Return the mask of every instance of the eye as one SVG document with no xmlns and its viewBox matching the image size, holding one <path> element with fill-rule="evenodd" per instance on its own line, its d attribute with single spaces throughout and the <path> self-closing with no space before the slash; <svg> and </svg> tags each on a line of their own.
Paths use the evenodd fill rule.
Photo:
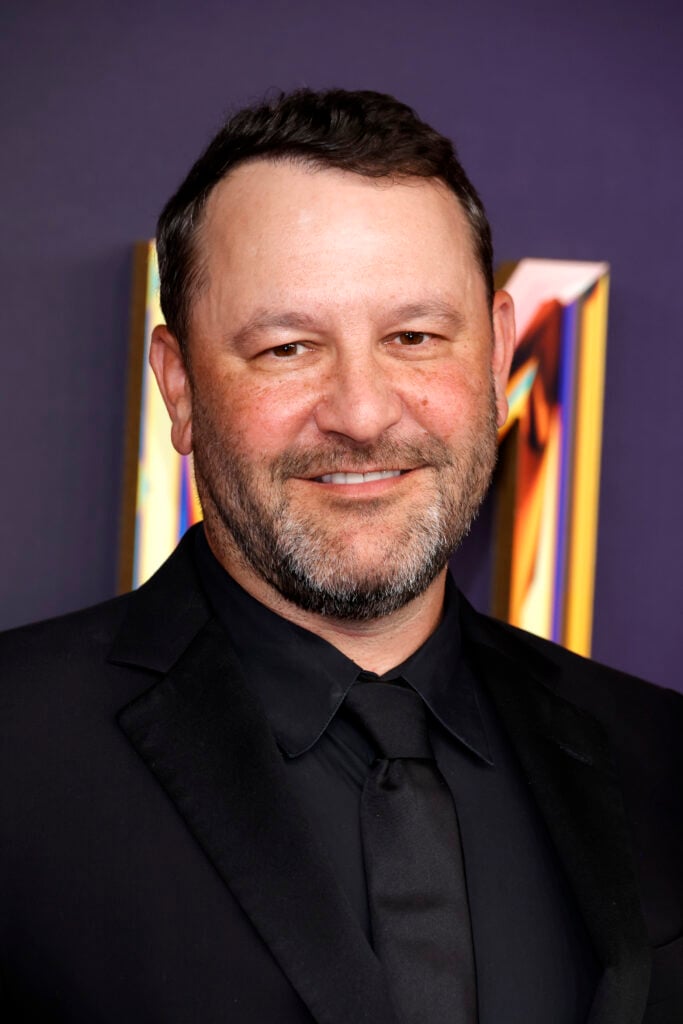
<svg viewBox="0 0 683 1024">
<path fill-rule="evenodd" d="M 425 332 L 413 331 L 405 331 L 396 335 L 396 339 L 402 346 L 417 346 L 423 344 L 433 336 Z"/>
<path fill-rule="evenodd" d="M 290 358 L 299 355 L 307 349 L 301 342 L 290 342 L 268 349 L 269 353 L 278 358 Z"/>
</svg>

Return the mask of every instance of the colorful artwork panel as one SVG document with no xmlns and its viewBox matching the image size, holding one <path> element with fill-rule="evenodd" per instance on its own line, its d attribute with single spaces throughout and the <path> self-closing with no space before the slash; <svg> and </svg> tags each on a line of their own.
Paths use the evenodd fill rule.
<svg viewBox="0 0 683 1024">
<path fill-rule="evenodd" d="M 129 392 L 129 417 L 120 578 L 120 590 L 135 588 L 151 576 L 172 551 L 187 528 L 201 519 L 201 511 L 194 483 L 191 458 L 178 455 L 171 445 L 169 418 L 149 364 L 149 350 L 152 330 L 163 318 L 159 303 L 159 281 L 154 242 L 137 246 L 135 261 Z"/>
<path fill-rule="evenodd" d="M 496 282 L 509 291 L 515 301 L 518 339 L 508 391 L 511 415 L 500 433 L 501 447 L 497 489 L 497 545 L 492 609 L 497 616 L 586 655 L 590 654 L 598 513 L 608 286 L 608 266 L 602 263 L 526 259 L 502 269 Z"/>
</svg>

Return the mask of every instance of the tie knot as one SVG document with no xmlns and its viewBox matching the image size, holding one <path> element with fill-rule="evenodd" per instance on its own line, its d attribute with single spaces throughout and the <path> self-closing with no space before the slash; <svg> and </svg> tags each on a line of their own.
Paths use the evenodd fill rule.
<svg viewBox="0 0 683 1024">
<path fill-rule="evenodd" d="M 378 683 L 358 683 L 352 687 L 344 703 L 345 713 L 370 739 L 377 748 L 380 757 L 389 759 L 404 758 L 434 758 L 427 730 L 426 710 L 422 699 L 415 691 L 391 682 Z"/>
</svg>

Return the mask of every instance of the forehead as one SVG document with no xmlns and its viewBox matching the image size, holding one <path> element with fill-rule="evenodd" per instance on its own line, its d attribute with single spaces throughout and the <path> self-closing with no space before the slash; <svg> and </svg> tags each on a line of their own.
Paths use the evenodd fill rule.
<svg viewBox="0 0 683 1024">
<path fill-rule="evenodd" d="M 336 169 L 322 169 L 296 161 L 255 160 L 239 166 L 218 184 L 208 200 L 198 242 L 206 293 L 215 301 L 247 304 L 257 295 L 297 294 L 304 301 L 341 301 L 367 297 L 368 302 L 393 289 L 400 296 L 408 288 L 448 292 L 440 297 L 454 299 L 454 293 L 473 292 L 480 301 L 486 289 L 475 258 L 470 225 L 455 195 L 440 180 L 419 178 L 375 179 Z"/>
</svg>

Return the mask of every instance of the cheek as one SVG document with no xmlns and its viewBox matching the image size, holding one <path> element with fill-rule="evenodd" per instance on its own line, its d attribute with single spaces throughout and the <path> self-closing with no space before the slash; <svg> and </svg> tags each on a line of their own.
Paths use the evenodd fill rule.
<svg viewBox="0 0 683 1024">
<path fill-rule="evenodd" d="M 305 390 L 287 381 L 270 382 L 261 384 L 237 375 L 226 375 L 219 381 L 212 384 L 205 404 L 210 410 L 211 418 L 223 438 L 239 445 L 242 452 L 249 452 L 256 456 L 279 451 L 300 435 L 310 415 L 310 397 Z"/>
<path fill-rule="evenodd" d="M 412 396 L 408 401 L 421 425 L 427 432 L 443 437 L 459 432 L 459 428 L 479 419 L 483 411 L 487 410 L 490 402 L 490 382 L 488 374 L 480 370 L 447 369 L 422 382 L 422 386 L 412 389 Z"/>
</svg>

